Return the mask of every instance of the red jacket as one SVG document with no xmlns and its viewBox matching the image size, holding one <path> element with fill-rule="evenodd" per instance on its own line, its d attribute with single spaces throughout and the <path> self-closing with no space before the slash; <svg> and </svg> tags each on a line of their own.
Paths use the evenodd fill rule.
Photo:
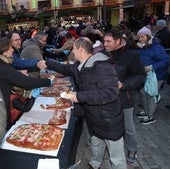
<svg viewBox="0 0 170 169">
<path fill-rule="evenodd" d="M 22 113 L 22 111 L 14 107 L 13 101 L 16 99 L 18 99 L 22 102 L 23 102 L 24 105 L 26 103 L 26 99 L 24 97 L 17 95 L 19 94 L 13 94 L 13 92 L 10 96 L 10 107 L 11 119 L 11 123 L 13 123 L 19 118 Z"/>
<path fill-rule="evenodd" d="M 28 98 L 26 98 L 18 94 L 14 93 L 13 92 L 10 96 L 10 112 L 11 124 L 12 124 L 20 117 L 22 113 L 27 112 L 31 109 L 34 103 L 35 99 L 34 97 Z"/>
</svg>

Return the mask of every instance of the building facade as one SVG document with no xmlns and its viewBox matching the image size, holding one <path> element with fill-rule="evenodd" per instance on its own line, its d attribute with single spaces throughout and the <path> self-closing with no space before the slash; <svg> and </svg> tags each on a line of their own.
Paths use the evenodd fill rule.
<svg viewBox="0 0 170 169">
<path fill-rule="evenodd" d="M 3 28 L 6 23 L 12 22 L 16 22 L 19 20 L 39 20 L 44 23 L 52 18 L 55 20 L 60 17 L 69 17 L 73 16 L 80 17 L 84 16 L 85 17 L 90 17 L 101 22 L 109 19 L 113 25 L 117 25 L 120 21 L 128 18 L 134 16 L 139 17 L 143 17 L 147 13 L 153 13 L 158 16 L 159 15 L 169 15 L 170 0 L 0 0 L 0 23 Z"/>
</svg>

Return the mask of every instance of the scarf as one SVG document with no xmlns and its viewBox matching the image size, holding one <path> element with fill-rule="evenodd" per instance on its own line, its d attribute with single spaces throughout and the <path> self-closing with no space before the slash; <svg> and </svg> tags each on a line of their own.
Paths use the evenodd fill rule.
<svg viewBox="0 0 170 169">
<path fill-rule="evenodd" d="M 13 58 L 11 57 L 5 57 L 4 55 L 0 55 L 0 59 L 4 61 L 4 62 L 8 64 L 12 64 L 13 60 Z"/>
<path fill-rule="evenodd" d="M 142 48 L 149 47 L 152 43 L 153 37 L 150 38 L 152 39 L 149 39 L 144 43 L 137 42 L 137 46 L 140 48 Z"/>
</svg>

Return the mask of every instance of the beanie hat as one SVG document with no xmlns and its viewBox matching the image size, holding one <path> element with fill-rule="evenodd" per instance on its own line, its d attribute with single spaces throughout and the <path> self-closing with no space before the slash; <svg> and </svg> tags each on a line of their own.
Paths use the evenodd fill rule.
<svg viewBox="0 0 170 169">
<path fill-rule="evenodd" d="M 151 37 L 152 36 L 151 31 L 149 28 L 145 27 L 144 27 L 138 31 L 137 35 L 142 34 L 143 34 L 147 35 Z"/>
<path fill-rule="evenodd" d="M 156 26 L 162 27 L 166 27 L 167 26 L 167 22 L 163 19 L 161 19 L 157 21 Z"/>
</svg>

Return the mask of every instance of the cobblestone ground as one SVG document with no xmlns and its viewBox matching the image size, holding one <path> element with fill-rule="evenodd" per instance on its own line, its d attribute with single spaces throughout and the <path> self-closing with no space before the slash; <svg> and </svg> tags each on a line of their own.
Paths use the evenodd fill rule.
<svg viewBox="0 0 170 169">
<path fill-rule="evenodd" d="M 147 125 L 143 125 L 139 123 L 139 119 L 134 115 L 134 116 L 139 144 L 138 147 L 139 148 L 138 155 L 138 162 L 139 163 L 134 166 L 128 166 L 128 169 L 170 169 L 170 110 L 166 109 L 164 106 L 168 104 L 170 105 L 170 85 L 166 84 L 162 90 L 161 91 L 161 101 L 159 102 L 155 117 L 156 119 L 156 123 Z M 85 131 L 83 131 L 80 141 L 77 153 L 76 160 L 81 160 L 81 162 L 79 166 L 78 165 L 78 169 L 87 169 L 88 167 L 87 168 L 88 161 L 90 157 L 90 149 L 87 143 L 87 135 Z M 110 166 L 107 153 L 106 153 L 101 169 L 111 169 Z M 135 111 L 136 114 L 139 110 L 139 108 L 137 108 Z"/>
</svg>

